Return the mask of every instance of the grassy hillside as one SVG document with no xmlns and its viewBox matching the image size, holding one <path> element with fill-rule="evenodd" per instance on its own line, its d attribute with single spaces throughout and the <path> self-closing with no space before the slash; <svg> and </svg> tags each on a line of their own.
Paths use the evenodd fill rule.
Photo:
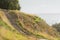
<svg viewBox="0 0 60 40">
<path fill-rule="evenodd" d="M 59 35 L 57 31 L 56 32 L 56 28 L 55 30 L 54 28 L 49 26 L 44 20 L 39 17 L 34 15 L 30 15 L 22 12 L 20 12 L 17 10 L 4 10 L 0 9 L 0 40 L 38 40 L 42 39 L 53 40 L 59 40 Z"/>
</svg>

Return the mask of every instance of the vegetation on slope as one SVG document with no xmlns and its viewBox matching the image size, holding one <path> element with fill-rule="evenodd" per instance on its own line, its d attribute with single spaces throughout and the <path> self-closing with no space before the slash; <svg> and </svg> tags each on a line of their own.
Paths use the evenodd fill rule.
<svg viewBox="0 0 60 40">
<path fill-rule="evenodd" d="M 31 15 L 23 13 L 24 12 L 20 12 L 16 10 L 8 10 L 10 11 L 6 10 L 1 10 L 0 15 L 0 40 L 38 40 L 42 39 L 53 40 L 58 40 L 59 36 L 58 32 L 53 28 L 51 27 L 47 24 L 46 23 L 44 20 L 36 16 Z M 3 16 L 2 17 L 2 15 L 3 15 Z M 5 21 L 4 22 L 4 20 L 5 20 Z M 8 20 L 10 21 L 7 21 Z M 9 24 L 10 24 L 10 25 L 9 26 Z M 10 26 L 11 25 L 13 26 Z"/>
<path fill-rule="evenodd" d="M 29 15 L 22 12 L 16 11 L 19 10 L 20 10 L 20 6 L 19 5 L 18 0 L 0 0 L 0 6 L 1 4 L 0 9 L 1 7 L 0 12 L 0 40 L 38 40 L 42 39 L 51 40 L 60 40 L 59 37 L 60 37 L 58 32 L 52 27 L 51 27 L 47 24 L 46 23 L 44 20 L 37 16 Z M 3 9 L 7 9 L 8 10 L 3 10 Z M 4 4 L 5 4 L 5 5 L 4 6 Z"/>
<path fill-rule="evenodd" d="M 0 40 L 29 40 L 31 39 L 27 38 L 28 37 L 20 33 L 15 29 L 10 28 L 7 24 L 0 19 Z"/>
</svg>

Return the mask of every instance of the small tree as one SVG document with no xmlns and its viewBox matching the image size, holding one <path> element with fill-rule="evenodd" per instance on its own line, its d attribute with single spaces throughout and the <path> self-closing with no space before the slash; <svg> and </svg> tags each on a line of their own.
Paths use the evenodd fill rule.
<svg viewBox="0 0 60 40">
<path fill-rule="evenodd" d="M 60 31 L 60 23 L 55 23 L 57 24 L 53 24 L 52 27 L 56 28 L 59 33 Z"/>
<path fill-rule="evenodd" d="M 19 6 L 18 0 L 0 0 L 0 8 L 2 9 L 13 10 L 20 10 L 20 4 Z"/>
</svg>

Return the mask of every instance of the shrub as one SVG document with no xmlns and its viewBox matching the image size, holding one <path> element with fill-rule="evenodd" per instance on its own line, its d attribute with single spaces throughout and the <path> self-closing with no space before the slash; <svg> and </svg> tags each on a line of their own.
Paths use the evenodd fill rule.
<svg viewBox="0 0 60 40">
<path fill-rule="evenodd" d="M 0 8 L 2 9 L 13 10 L 20 10 L 20 4 L 19 6 L 18 0 L 0 0 Z"/>
<path fill-rule="evenodd" d="M 53 24 L 52 27 L 55 27 L 53 28 L 57 29 L 58 32 L 60 32 L 60 23 L 55 23 L 57 24 Z"/>
</svg>

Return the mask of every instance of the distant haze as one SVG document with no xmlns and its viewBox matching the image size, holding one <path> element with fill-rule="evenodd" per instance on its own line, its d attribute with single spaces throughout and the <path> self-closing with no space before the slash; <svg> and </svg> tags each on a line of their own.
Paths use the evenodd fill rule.
<svg viewBox="0 0 60 40">
<path fill-rule="evenodd" d="M 59 23 L 60 21 L 60 0 L 19 0 L 20 2 L 21 7 L 21 11 L 28 13 L 37 15 L 44 19 L 49 25 L 56 24 L 54 23 Z"/>
</svg>

